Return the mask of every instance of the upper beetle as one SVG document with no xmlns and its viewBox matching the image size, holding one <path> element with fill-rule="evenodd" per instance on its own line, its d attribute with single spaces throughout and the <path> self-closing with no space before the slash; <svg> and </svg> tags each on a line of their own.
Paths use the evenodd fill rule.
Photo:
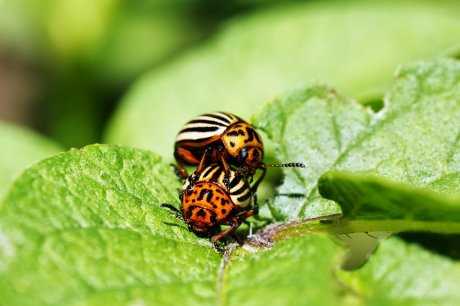
<svg viewBox="0 0 460 306">
<path fill-rule="evenodd" d="M 263 169 L 262 178 L 265 173 L 265 166 L 262 161 L 264 156 L 264 148 L 262 140 L 260 136 L 250 124 L 234 114 L 223 112 L 215 112 L 201 115 L 187 122 L 177 135 L 175 143 L 174 155 L 178 165 L 179 175 L 184 178 L 188 177 L 184 165 L 205 165 L 215 162 L 221 163 L 228 175 L 229 164 L 236 166 L 241 172 L 252 177 L 256 169 Z"/>
</svg>

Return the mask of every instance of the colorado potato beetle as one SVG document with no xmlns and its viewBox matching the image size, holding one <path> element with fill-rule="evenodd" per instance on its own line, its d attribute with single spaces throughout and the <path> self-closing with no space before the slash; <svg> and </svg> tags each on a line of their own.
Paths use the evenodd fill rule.
<svg viewBox="0 0 460 306">
<path fill-rule="evenodd" d="M 262 178 L 265 173 L 265 166 L 262 161 L 263 160 L 264 152 L 262 139 L 251 125 L 236 115 L 224 112 L 215 112 L 198 116 L 185 124 L 176 137 L 174 155 L 178 165 L 178 173 L 184 179 L 187 175 L 184 165 L 206 165 L 215 162 L 221 163 L 226 173 L 228 174 L 230 164 L 238 167 L 241 172 L 249 176 L 253 175 L 256 169 L 263 169 Z"/>
<path fill-rule="evenodd" d="M 196 171 L 185 180 L 182 190 L 180 194 L 181 206 L 180 210 L 169 204 L 162 204 L 162 207 L 168 208 L 175 212 L 177 216 L 184 220 L 190 230 L 199 236 L 210 237 L 213 242 L 218 241 L 230 235 L 233 235 L 237 228 L 248 218 L 257 213 L 257 208 L 256 199 L 253 189 L 244 177 L 236 171 L 230 169 L 228 188 L 225 182 L 226 173 L 221 165 L 215 163 L 206 167 L 200 172 Z M 228 225 L 229 228 L 222 231 L 220 229 L 221 225 Z"/>
</svg>

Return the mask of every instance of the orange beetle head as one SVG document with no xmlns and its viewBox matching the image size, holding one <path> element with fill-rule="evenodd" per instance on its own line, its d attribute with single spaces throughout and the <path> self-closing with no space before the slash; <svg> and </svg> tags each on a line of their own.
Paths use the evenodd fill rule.
<svg viewBox="0 0 460 306">
<path fill-rule="evenodd" d="M 249 146 L 251 147 L 246 147 L 242 148 L 237 159 L 238 164 L 239 164 L 249 169 L 256 169 L 260 167 L 262 163 L 263 157 L 263 152 L 262 148 L 255 146 Z"/>
<path fill-rule="evenodd" d="M 198 220 L 190 220 L 188 224 L 190 229 L 191 230 L 199 236 L 209 236 L 212 228 L 209 224 L 202 222 Z"/>
<path fill-rule="evenodd" d="M 181 208 L 184 219 L 190 230 L 194 232 L 199 236 L 209 236 L 213 234 L 219 226 L 219 223 L 216 217 L 216 214 L 213 210 L 213 201 L 212 197 L 214 193 L 214 189 L 216 188 L 215 184 L 207 182 L 197 182 L 185 187 L 183 191 L 181 200 L 182 204 Z"/>
<path fill-rule="evenodd" d="M 222 137 L 222 141 L 228 154 L 232 158 L 241 166 L 251 169 L 257 168 L 261 165 L 263 158 L 263 143 L 260 137 L 253 127 L 247 123 L 241 122 L 230 126 Z"/>
<path fill-rule="evenodd" d="M 191 208 L 188 216 L 186 216 L 186 222 L 190 229 L 199 236 L 207 236 L 211 235 L 214 231 L 216 224 L 214 220 L 212 220 L 212 216 L 210 212 L 206 209 L 201 207 L 195 207 Z"/>
</svg>

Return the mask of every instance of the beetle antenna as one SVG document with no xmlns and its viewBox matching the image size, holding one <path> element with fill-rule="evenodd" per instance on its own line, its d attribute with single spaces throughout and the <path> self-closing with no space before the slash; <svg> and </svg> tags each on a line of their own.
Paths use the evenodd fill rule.
<svg viewBox="0 0 460 306">
<path fill-rule="evenodd" d="M 275 193 L 275 196 L 285 197 L 292 198 L 304 198 L 305 196 L 305 194 L 301 193 Z"/>
<path fill-rule="evenodd" d="M 174 214 L 176 218 L 183 220 L 183 217 L 181 211 L 174 206 L 168 203 L 164 203 L 159 206 L 166 209 L 167 209 L 172 213 Z"/>
<path fill-rule="evenodd" d="M 270 167 L 290 168 L 304 168 L 306 167 L 304 163 L 298 162 L 292 162 L 288 163 L 275 163 L 267 165 Z"/>
</svg>

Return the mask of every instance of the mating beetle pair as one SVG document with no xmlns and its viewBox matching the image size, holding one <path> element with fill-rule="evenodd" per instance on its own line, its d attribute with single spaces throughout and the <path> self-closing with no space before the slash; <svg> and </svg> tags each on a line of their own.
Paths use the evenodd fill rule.
<svg viewBox="0 0 460 306">
<path fill-rule="evenodd" d="M 181 207 L 180 211 L 170 204 L 161 205 L 172 210 L 185 221 L 191 230 L 200 236 L 210 237 L 215 242 L 234 234 L 235 230 L 249 217 L 257 214 L 258 208 L 255 194 L 258 186 L 265 176 L 266 168 L 263 162 L 263 143 L 259 135 L 251 125 L 235 115 L 222 112 L 216 112 L 199 116 L 186 123 L 176 138 L 174 155 L 178 164 L 177 169 L 178 175 L 185 180 L 180 196 L 181 200 Z M 185 165 L 193 165 L 198 167 L 191 175 L 187 175 Z M 262 172 L 254 183 L 250 184 L 255 173 L 259 168 Z M 229 225 L 228 229 L 220 232 L 220 225 Z"/>
</svg>

